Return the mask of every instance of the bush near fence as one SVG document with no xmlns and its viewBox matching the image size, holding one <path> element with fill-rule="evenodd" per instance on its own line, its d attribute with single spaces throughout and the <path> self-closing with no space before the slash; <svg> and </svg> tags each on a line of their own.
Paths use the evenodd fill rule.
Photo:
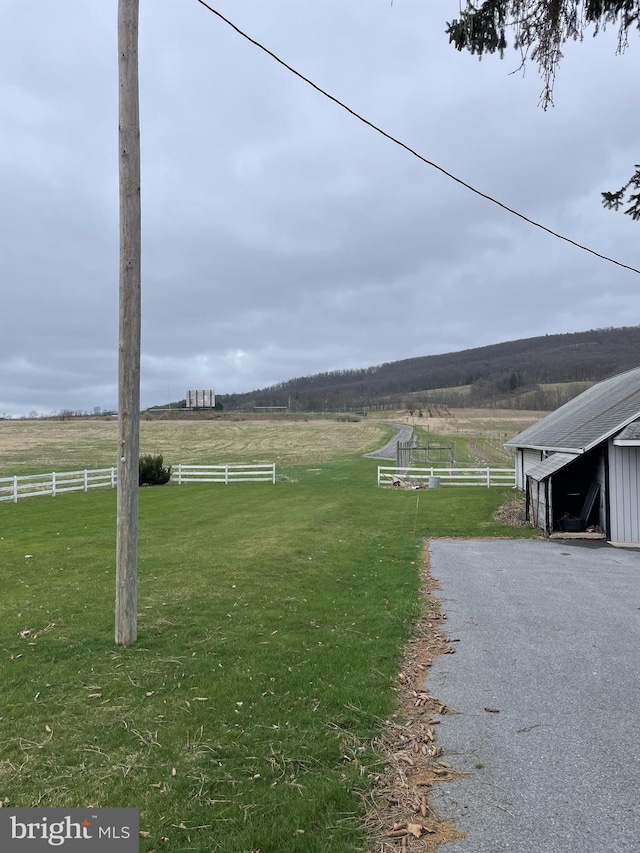
<svg viewBox="0 0 640 853">
<path fill-rule="evenodd" d="M 166 484 L 170 480 L 172 468 L 164 465 L 163 456 L 147 454 L 140 457 L 139 462 L 139 485 L 149 485 L 153 486 Z"/>
</svg>

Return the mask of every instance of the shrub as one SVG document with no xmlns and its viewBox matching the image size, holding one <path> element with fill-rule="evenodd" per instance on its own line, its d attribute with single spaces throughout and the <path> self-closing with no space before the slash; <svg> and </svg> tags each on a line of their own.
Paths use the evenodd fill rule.
<svg viewBox="0 0 640 853">
<path fill-rule="evenodd" d="M 139 460 L 139 485 L 162 485 L 167 483 L 171 476 L 171 466 L 163 466 L 163 455 L 142 455 Z"/>
</svg>

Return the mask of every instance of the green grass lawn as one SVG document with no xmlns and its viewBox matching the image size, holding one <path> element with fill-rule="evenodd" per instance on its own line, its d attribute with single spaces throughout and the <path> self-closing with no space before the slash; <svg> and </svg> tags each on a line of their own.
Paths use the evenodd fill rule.
<svg viewBox="0 0 640 853">
<path fill-rule="evenodd" d="M 115 493 L 109 489 L 29 499 L 0 506 L 0 659 L 2 686 L 0 709 L 0 799 L 12 806 L 125 806 L 141 808 L 141 850 L 284 853 L 288 851 L 352 851 L 365 847 L 360 825 L 360 796 L 380 768 L 368 745 L 394 707 L 392 682 L 419 606 L 420 569 L 425 536 L 533 535 L 492 523 L 490 516 L 511 490 L 477 488 L 406 491 L 376 488 L 376 462 L 359 459 L 285 469 L 289 483 L 169 486 L 141 489 L 137 644 L 126 649 L 114 646 Z"/>
</svg>

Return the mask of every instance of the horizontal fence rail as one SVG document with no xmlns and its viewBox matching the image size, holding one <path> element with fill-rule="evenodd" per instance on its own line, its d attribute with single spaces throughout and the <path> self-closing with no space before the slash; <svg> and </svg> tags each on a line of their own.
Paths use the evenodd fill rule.
<svg viewBox="0 0 640 853">
<path fill-rule="evenodd" d="M 0 502 L 9 501 L 16 503 L 21 498 L 42 495 L 55 496 L 64 492 L 83 491 L 100 487 L 116 488 L 117 484 L 117 467 L 101 469 L 87 469 L 76 471 L 14 476 L 0 478 Z M 172 472 L 172 480 L 179 483 L 196 482 L 228 483 L 237 482 L 276 482 L 276 470 L 275 463 L 250 465 L 215 465 L 211 466 L 193 465 L 177 465 Z"/>
<path fill-rule="evenodd" d="M 487 468 L 441 468 L 431 467 L 427 468 L 378 466 L 378 486 L 407 484 L 412 485 L 419 485 L 437 479 L 432 485 L 473 486 L 481 485 L 486 487 L 497 486 L 515 486 L 515 469 L 485 467 Z"/>
<path fill-rule="evenodd" d="M 237 464 L 219 465 L 179 465 L 173 470 L 178 484 L 193 482 L 209 482 L 229 484 L 235 482 L 276 482 L 276 470 L 275 463 L 264 464 L 244 465 Z"/>
<path fill-rule="evenodd" d="M 10 501 L 17 502 L 19 498 L 40 495 L 48 495 L 55 496 L 60 493 L 72 491 L 87 491 L 92 488 L 109 486 L 114 488 L 117 483 L 117 474 L 116 467 L 101 469 L 88 469 L 77 471 L 17 476 L 4 478 L 0 478 L 0 501 Z"/>
</svg>

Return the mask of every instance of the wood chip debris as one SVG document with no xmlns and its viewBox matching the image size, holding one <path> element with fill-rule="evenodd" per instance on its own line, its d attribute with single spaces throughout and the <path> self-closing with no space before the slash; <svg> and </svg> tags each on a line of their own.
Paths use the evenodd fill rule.
<svg viewBox="0 0 640 853">
<path fill-rule="evenodd" d="M 364 799 L 364 824 L 369 840 L 369 853 L 389 853 L 400 850 L 433 853 L 441 843 L 463 837 L 463 833 L 437 813 L 429 798 L 429 790 L 440 782 L 453 781 L 464 776 L 440 758 L 443 751 L 436 741 L 435 727 L 441 723 L 439 718 L 451 712 L 446 705 L 430 694 L 425 684 L 426 672 L 437 655 L 454 652 L 442 630 L 445 620 L 435 596 L 436 585 L 429 573 L 427 550 L 423 573 L 423 613 L 416 623 L 414 636 L 405 649 L 402 666 L 396 678 L 397 710 L 388 721 L 384 730 L 372 746 L 384 764 L 384 769 L 376 778 L 375 788 Z"/>
</svg>

